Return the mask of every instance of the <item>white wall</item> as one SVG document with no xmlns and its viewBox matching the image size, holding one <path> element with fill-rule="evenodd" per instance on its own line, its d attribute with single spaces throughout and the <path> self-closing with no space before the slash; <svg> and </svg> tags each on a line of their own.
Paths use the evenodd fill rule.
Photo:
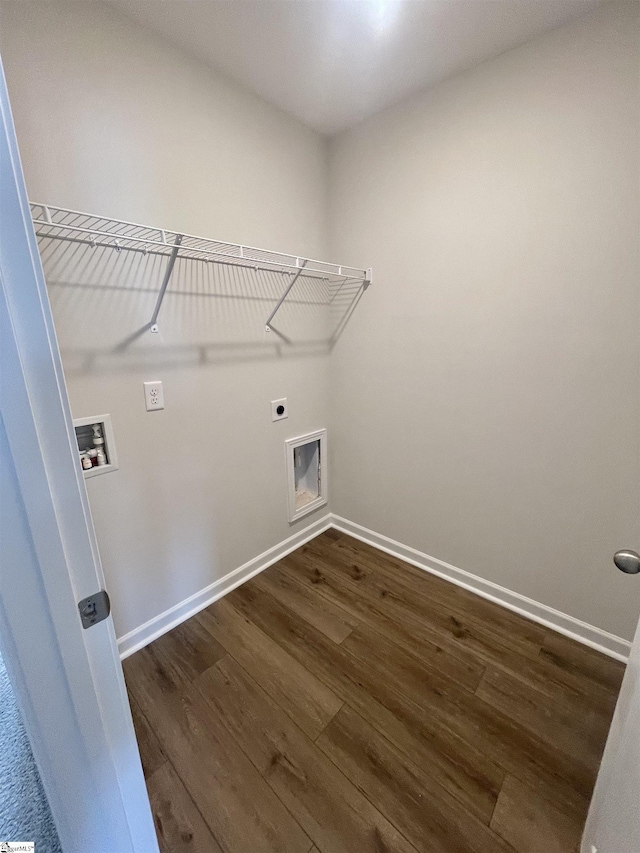
<svg viewBox="0 0 640 853">
<path fill-rule="evenodd" d="M 284 438 L 328 425 L 328 356 L 315 305 L 297 305 L 285 312 L 279 325 L 294 342 L 289 346 L 264 332 L 264 322 L 282 287 L 282 280 L 262 274 L 233 276 L 203 265 L 177 264 L 173 286 L 181 292 L 164 301 L 160 336 L 145 334 L 123 350 L 117 346 L 149 320 L 163 272 L 161 261 L 52 244 L 44 248 L 44 260 L 74 417 L 111 412 L 121 470 L 88 481 L 88 489 L 119 637 L 220 578 L 320 516 L 323 510 L 292 526 L 287 521 Z M 325 257 L 326 145 L 320 136 L 227 81 L 100 3 L 24 2 L 1 4 L 1 46 L 30 199 L 221 239 L 317 257 Z M 149 414 L 144 411 L 142 381 L 163 379 L 167 409 Z M 290 419 L 272 425 L 269 400 L 287 396 Z M 314 303 L 318 294 L 308 286 L 297 297 Z"/>
<path fill-rule="evenodd" d="M 330 149 L 330 253 L 351 264 L 363 258 L 374 267 L 375 282 L 340 340 L 332 360 L 332 508 L 337 514 L 620 636 L 631 639 L 640 608 L 639 581 L 617 572 L 610 561 L 616 548 L 640 546 L 639 381 L 639 171 L 638 4 L 614 4 L 447 81 L 422 96 L 385 111 L 332 141 Z"/>
<path fill-rule="evenodd" d="M 375 280 L 332 354 L 330 401 L 325 321 L 314 304 L 294 305 L 282 317 L 291 346 L 262 330 L 281 283 L 263 275 L 237 278 L 179 262 L 161 317 L 161 336 L 143 335 L 124 349 L 118 345 L 148 321 L 163 271 L 158 261 L 46 247 L 45 263 L 74 415 L 112 412 L 121 471 L 88 481 L 89 492 L 119 635 L 129 632 L 314 520 L 287 525 L 283 438 L 326 426 L 331 403 L 332 509 L 342 516 L 623 637 L 631 636 L 640 605 L 640 586 L 611 567 L 616 548 L 640 546 L 638 360 L 638 5 L 617 4 L 458 76 L 332 140 L 328 169 L 325 140 L 100 3 L 0 0 L 0 39 L 31 199 L 265 247 L 374 266 Z M 142 380 L 159 378 L 165 382 L 166 411 L 147 415 L 143 409 Z M 271 425 L 268 401 L 285 395 L 290 400 L 290 420 Z M 297 295 L 312 304 L 320 294 L 306 286 Z"/>
</svg>

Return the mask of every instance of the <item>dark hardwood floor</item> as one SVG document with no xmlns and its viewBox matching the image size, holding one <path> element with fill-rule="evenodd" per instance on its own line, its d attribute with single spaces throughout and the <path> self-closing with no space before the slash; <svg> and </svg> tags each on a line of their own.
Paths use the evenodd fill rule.
<svg viewBox="0 0 640 853">
<path fill-rule="evenodd" d="M 125 674 L 162 853 L 290 853 L 572 853 L 576 851 L 623 672 L 623 665 L 476 596 L 334 531 L 328 531 L 125 661 Z"/>
</svg>

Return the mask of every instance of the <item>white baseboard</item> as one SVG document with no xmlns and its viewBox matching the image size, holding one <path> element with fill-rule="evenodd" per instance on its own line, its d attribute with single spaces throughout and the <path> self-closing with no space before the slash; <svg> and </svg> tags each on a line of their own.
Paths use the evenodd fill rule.
<svg viewBox="0 0 640 853">
<path fill-rule="evenodd" d="M 327 515 L 219 579 L 215 582 L 118 639 L 118 647 L 122 660 L 142 648 L 259 573 L 326 530 L 331 526 L 330 514 Z"/>
<path fill-rule="evenodd" d="M 334 514 L 327 515 L 193 595 L 120 638 L 118 644 L 121 660 L 142 648 L 326 530 L 333 527 L 380 550 L 419 568 L 434 574 L 521 615 L 623 662 L 627 661 L 631 646 L 630 642 L 531 599 L 419 551 Z"/>
<path fill-rule="evenodd" d="M 623 662 L 627 662 L 631 646 L 630 642 L 531 599 L 423 553 L 339 516 L 331 514 L 331 526 L 382 551 L 462 587 L 523 616 Z"/>
</svg>

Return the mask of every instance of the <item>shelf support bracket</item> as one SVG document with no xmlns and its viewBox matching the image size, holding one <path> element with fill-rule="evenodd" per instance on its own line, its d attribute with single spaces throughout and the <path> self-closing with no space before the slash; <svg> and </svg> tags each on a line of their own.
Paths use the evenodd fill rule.
<svg viewBox="0 0 640 853">
<path fill-rule="evenodd" d="M 183 235 L 178 234 L 175 239 L 173 248 L 170 255 L 161 287 L 158 296 L 156 304 L 150 323 L 150 332 L 154 333 L 158 333 L 159 329 L 157 320 L 165 294 L 173 269 L 183 237 Z"/>
<path fill-rule="evenodd" d="M 266 322 L 265 329 L 266 333 L 271 331 L 271 323 L 276 314 L 286 299 L 307 263 L 306 259 L 304 260 L 299 270 L 294 275 L 285 291 L 270 315 Z"/>
</svg>

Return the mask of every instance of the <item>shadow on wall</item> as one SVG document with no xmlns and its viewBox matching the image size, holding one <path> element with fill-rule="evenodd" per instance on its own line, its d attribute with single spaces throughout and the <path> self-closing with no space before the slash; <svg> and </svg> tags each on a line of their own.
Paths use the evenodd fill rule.
<svg viewBox="0 0 640 853">
<path fill-rule="evenodd" d="M 138 368 L 150 365 L 165 367 L 312 356 L 329 352 L 344 330 L 364 290 L 363 284 L 346 278 L 339 281 L 300 275 L 267 332 L 265 322 L 290 283 L 289 273 L 223 265 L 200 260 L 177 258 L 158 319 L 159 334 L 148 331 L 167 264 L 166 257 L 105 247 L 89 247 L 45 237 L 38 241 L 66 372 L 76 374 Z"/>
</svg>

